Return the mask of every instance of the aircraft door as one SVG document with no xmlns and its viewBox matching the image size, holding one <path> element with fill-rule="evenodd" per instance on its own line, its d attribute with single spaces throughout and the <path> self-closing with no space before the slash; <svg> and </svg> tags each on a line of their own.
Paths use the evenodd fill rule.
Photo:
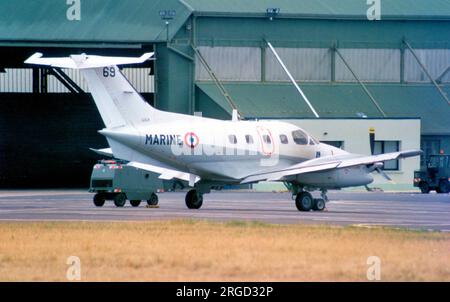
<svg viewBox="0 0 450 302">
<path fill-rule="evenodd" d="M 261 152 L 265 155 L 271 155 L 274 153 L 275 147 L 274 145 L 275 143 L 273 139 L 272 135 L 269 129 L 266 128 L 258 125 L 257 130 L 261 144 Z"/>
</svg>

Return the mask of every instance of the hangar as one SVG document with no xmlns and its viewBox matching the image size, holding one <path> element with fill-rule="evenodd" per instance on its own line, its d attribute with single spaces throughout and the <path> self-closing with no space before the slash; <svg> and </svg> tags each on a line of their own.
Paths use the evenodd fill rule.
<svg viewBox="0 0 450 302">
<path fill-rule="evenodd" d="M 86 85 L 75 72 L 53 69 L 33 68 L 23 65 L 22 61 L 37 50 L 51 56 L 75 53 L 136 55 L 154 49 L 157 59 L 142 66 L 131 66 L 123 71 L 149 102 L 160 109 L 191 114 L 200 112 L 205 116 L 228 119 L 231 115 L 230 99 L 245 119 L 278 119 L 287 120 L 302 126 L 323 141 L 334 144 L 352 152 L 369 153 L 368 133 L 370 128 L 375 128 L 375 153 L 421 147 L 425 154 L 450 151 L 450 35 L 450 4 L 446 1 L 385 0 L 381 2 L 379 20 L 369 20 L 368 14 L 373 7 L 364 0 L 341 0 L 338 5 L 333 0 L 245 0 L 172 0 L 158 1 L 132 0 L 124 2 L 93 0 L 26 1 L 20 0 L 0 4 L 0 128 L 3 134 L 0 143 L 0 186 L 74 186 L 87 185 L 89 172 L 97 157 L 89 151 L 89 147 L 100 148 L 106 146 L 106 141 L 96 132 L 103 127 Z M 398 185 L 411 186 L 413 170 L 419 167 L 419 160 L 409 159 L 401 165 L 397 162 L 389 163 L 385 168 Z M 316 119 L 299 95 L 267 47 L 267 40 L 272 43 L 319 114 L 321 119 Z"/>
</svg>

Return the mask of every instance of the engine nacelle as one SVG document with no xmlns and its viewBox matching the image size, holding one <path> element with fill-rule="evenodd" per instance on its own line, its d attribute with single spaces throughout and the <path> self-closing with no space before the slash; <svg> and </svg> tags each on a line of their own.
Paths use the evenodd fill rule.
<svg viewBox="0 0 450 302">
<path fill-rule="evenodd" d="M 316 172 L 308 173 L 297 175 L 296 180 L 299 183 L 307 186 L 328 189 L 336 189 L 345 187 L 362 186 L 369 184 L 373 182 L 373 178 L 366 166 L 357 166 L 355 167 L 342 168 L 323 172 Z"/>
</svg>

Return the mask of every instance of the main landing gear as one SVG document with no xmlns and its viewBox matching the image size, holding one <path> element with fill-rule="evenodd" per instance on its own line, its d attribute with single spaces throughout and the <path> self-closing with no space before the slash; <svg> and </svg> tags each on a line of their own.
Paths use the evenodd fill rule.
<svg viewBox="0 0 450 302">
<path fill-rule="evenodd" d="M 289 190 L 293 192 L 293 196 L 295 196 L 295 202 L 296 206 L 299 211 L 324 211 L 326 207 L 326 202 L 329 202 L 326 193 L 328 192 L 324 189 L 321 189 L 321 198 L 313 198 L 311 194 L 303 189 L 304 187 L 297 185 L 293 185 L 289 187 Z M 192 209 L 201 209 L 203 202 L 203 193 L 209 193 L 212 187 L 203 185 L 190 189 L 187 193 L 185 197 L 185 201 L 187 208 Z"/>
<path fill-rule="evenodd" d="M 199 193 L 198 190 L 194 189 L 191 189 L 186 195 L 185 199 L 186 205 L 189 209 L 198 209 L 202 206 L 203 200 L 203 194 Z"/>
<path fill-rule="evenodd" d="M 322 190 L 321 197 L 323 198 L 313 198 L 311 194 L 310 193 L 306 191 L 302 191 L 298 192 L 296 196 L 295 201 L 296 206 L 299 211 L 308 211 L 312 210 L 317 211 L 321 211 L 325 210 L 326 206 L 326 201 L 328 201 L 325 190 Z"/>
</svg>

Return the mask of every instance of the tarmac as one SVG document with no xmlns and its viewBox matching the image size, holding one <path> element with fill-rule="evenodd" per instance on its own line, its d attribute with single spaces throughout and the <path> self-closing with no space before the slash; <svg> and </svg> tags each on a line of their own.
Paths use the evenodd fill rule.
<svg viewBox="0 0 450 302">
<path fill-rule="evenodd" d="M 297 210 L 289 193 L 237 192 L 222 191 L 205 194 L 202 208 L 198 210 L 187 210 L 184 201 L 185 192 L 169 192 L 159 194 L 159 208 L 147 208 L 145 202 L 135 209 L 128 202 L 124 208 L 116 208 L 112 201 L 107 201 L 103 207 L 95 207 L 92 202 L 93 195 L 83 190 L 0 190 L 0 221 L 138 221 L 172 219 L 184 219 L 226 221 L 256 221 L 279 224 L 295 223 L 310 224 L 349 225 L 364 227 L 374 227 L 383 226 L 421 230 L 428 230 L 450 232 L 450 194 L 391 193 L 375 192 L 351 192 L 331 191 L 328 195 L 330 200 L 324 212 L 301 212 Z"/>
</svg>

